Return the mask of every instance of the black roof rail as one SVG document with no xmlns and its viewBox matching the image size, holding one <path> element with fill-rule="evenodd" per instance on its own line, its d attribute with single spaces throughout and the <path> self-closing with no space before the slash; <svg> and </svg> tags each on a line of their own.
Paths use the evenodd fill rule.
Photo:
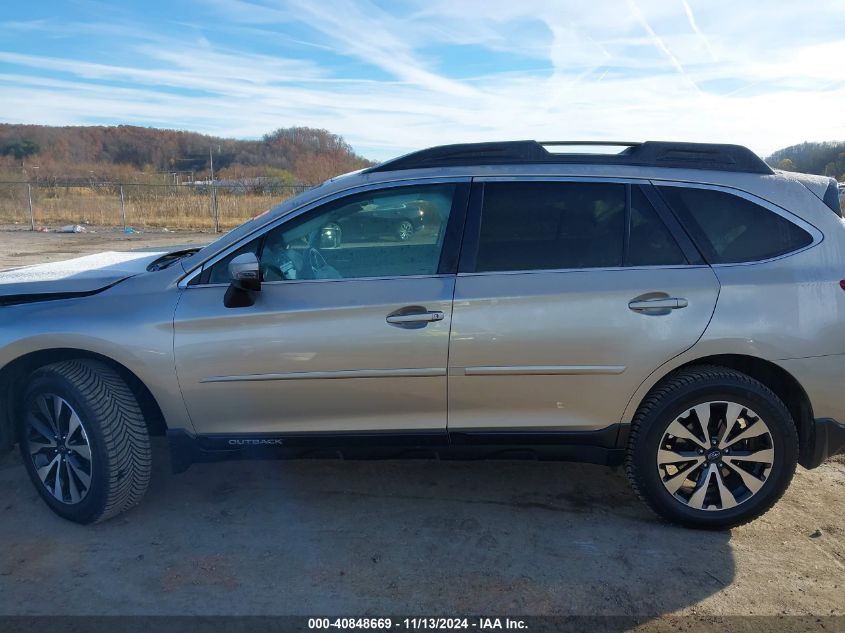
<svg viewBox="0 0 845 633">
<path fill-rule="evenodd" d="M 762 174 L 773 174 L 772 170 L 762 159 L 747 148 L 740 145 L 652 141 L 643 142 L 571 141 L 538 142 L 531 140 L 475 143 L 438 146 L 411 153 L 369 168 L 366 172 L 377 172 L 439 167 L 520 164 L 603 164 L 701 169 Z M 547 146 L 622 146 L 626 148 L 618 153 L 557 153 L 546 150 Z"/>
</svg>

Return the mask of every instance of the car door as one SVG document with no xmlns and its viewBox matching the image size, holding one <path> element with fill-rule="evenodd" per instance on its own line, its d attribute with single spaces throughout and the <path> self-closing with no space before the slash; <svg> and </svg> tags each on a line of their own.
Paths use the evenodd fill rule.
<svg viewBox="0 0 845 633">
<path fill-rule="evenodd" d="M 640 383 L 664 362 L 692 346 L 702 334 L 714 310 L 719 287 L 712 269 L 703 263 L 691 243 L 654 196 L 649 184 L 601 179 L 518 179 L 484 178 L 474 184 L 454 301 L 449 366 L 449 431 L 483 436 L 487 431 L 599 431 L 619 422 L 628 401 Z"/>
<path fill-rule="evenodd" d="M 185 287 L 175 314 L 175 355 L 178 380 L 195 428 L 202 434 L 276 434 L 322 432 L 446 432 L 446 369 L 457 256 L 469 187 L 468 181 L 453 180 L 396 183 L 347 194 L 296 214 L 232 249 L 225 256 L 205 267 L 198 283 Z M 404 198 L 428 200 L 438 211 L 439 221 L 407 241 L 384 238 L 375 224 L 373 234 L 345 242 L 338 227 L 355 223 L 354 214 L 394 205 Z M 224 307 L 228 261 L 237 254 L 249 251 L 258 254 L 264 283 L 251 306 L 235 308 Z"/>
</svg>

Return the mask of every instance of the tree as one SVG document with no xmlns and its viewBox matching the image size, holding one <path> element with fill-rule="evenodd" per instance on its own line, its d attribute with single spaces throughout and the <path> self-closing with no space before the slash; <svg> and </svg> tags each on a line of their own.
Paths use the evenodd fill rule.
<svg viewBox="0 0 845 633">
<path fill-rule="evenodd" d="M 21 160 L 40 152 L 40 146 L 33 141 L 26 139 L 11 142 L 6 144 L 2 149 L 2 153 L 4 156 L 13 155 L 16 159 Z"/>
<path fill-rule="evenodd" d="M 149 180 L 154 173 L 193 172 L 201 178 L 209 172 L 209 149 L 213 148 L 214 172 L 224 173 L 229 177 L 274 177 L 286 182 L 309 183 L 370 165 L 340 137 L 325 130 L 300 127 L 279 129 L 261 139 L 243 140 L 209 136 L 193 132 L 132 126 L 78 126 L 56 127 L 0 123 L 0 170 L 9 169 L 15 160 L 19 169 L 22 160 L 37 153 L 40 178 L 88 179 L 92 171 L 105 180 L 116 181 L 137 176 L 139 172 L 147 172 L 142 179 Z"/>
<path fill-rule="evenodd" d="M 845 168 L 845 142 L 807 142 L 785 148 L 775 152 L 766 160 L 771 166 L 806 173 L 834 176 L 842 173 Z M 785 167 L 785 161 L 791 161 L 792 167 Z"/>
<path fill-rule="evenodd" d="M 797 171 L 794 162 L 788 158 L 784 158 L 779 161 L 776 166 L 777 169 L 788 171 Z"/>
</svg>

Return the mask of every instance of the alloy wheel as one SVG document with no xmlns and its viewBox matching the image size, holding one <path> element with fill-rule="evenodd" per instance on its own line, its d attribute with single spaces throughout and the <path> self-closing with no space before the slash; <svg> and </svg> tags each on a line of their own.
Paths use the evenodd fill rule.
<svg viewBox="0 0 845 633">
<path fill-rule="evenodd" d="M 66 504 L 77 504 L 85 498 L 91 487 L 92 465 L 91 446 L 83 422 L 71 405 L 64 399 L 54 394 L 39 394 L 32 400 L 26 415 L 26 436 L 28 451 L 37 475 L 46 490 L 57 500 Z"/>
<path fill-rule="evenodd" d="M 400 223 L 398 229 L 398 235 L 400 240 L 404 241 L 409 239 L 413 235 L 414 231 L 414 227 L 412 222 L 405 220 Z"/>
<path fill-rule="evenodd" d="M 710 401 L 689 408 L 670 423 L 664 433 L 656 458 L 658 472 L 665 488 L 676 500 L 693 509 L 709 511 L 727 510 L 744 503 L 757 494 L 767 481 L 774 463 L 774 447 L 771 432 L 765 421 L 752 410 L 738 403 L 722 401 Z"/>
</svg>

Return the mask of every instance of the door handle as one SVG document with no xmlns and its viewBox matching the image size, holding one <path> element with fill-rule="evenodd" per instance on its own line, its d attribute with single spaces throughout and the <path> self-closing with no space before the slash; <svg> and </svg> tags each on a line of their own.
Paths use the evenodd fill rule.
<svg viewBox="0 0 845 633">
<path fill-rule="evenodd" d="M 666 298 L 644 299 L 635 299 L 630 301 L 628 307 L 634 311 L 658 311 L 656 310 L 666 311 L 688 307 L 688 301 L 684 298 L 668 297 Z"/>
<path fill-rule="evenodd" d="M 427 311 L 425 312 L 402 314 L 392 314 L 387 316 L 386 319 L 387 323 L 399 325 L 440 321 L 444 319 L 444 313 L 441 311 Z"/>
</svg>

